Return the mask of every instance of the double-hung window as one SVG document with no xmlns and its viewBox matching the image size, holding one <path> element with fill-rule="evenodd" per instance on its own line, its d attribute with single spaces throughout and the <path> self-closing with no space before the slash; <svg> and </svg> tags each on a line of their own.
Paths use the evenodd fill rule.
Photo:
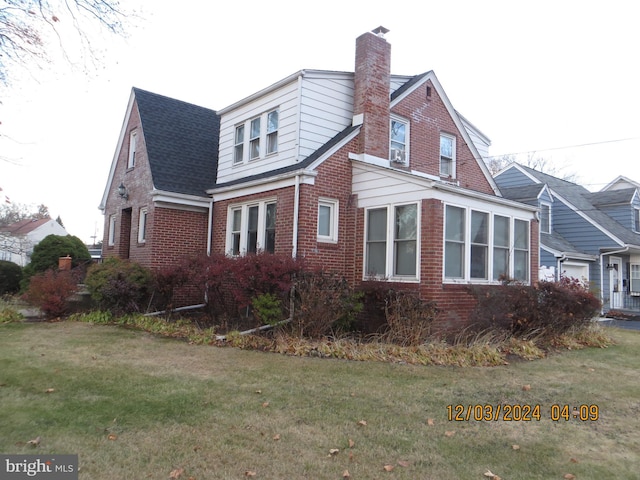
<svg viewBox="0 0 640 480">
<path fill-rule="evenodd" d="M 551 233 L 551 208 L 549 204 L 543 203 L 540 207 L 540 233 Z"/>
<path fill-rule="evenodd" d="M 390 120 L 390 161 L 402 165 L 408 165 L 408 146 L 409 124 L 408 122 L 395 117 Z"/>
<path fill-rule="evenodd" d="M 370 276 L 389 277 L 400 279 L 417 279 L 418 247 L 418 204 L 404 204 L 367 209 L 366 214 L 365 273 Z"/>
<path fill-rule="evenodd" d="M 250 160 L 256 159 L 260 157 L 260 131 L 261 119 L 262 118 L 258 117 L 251 120 L 250 125 L 249 151 L 250 156 Z"/>
<path fill-rule="evenodd" d="M 255 253 L 262 251 L 273 253 L 275 249 L 276 211 L 276 201 L 261 201 L 263 202 L 231 206 L 229 210 L 229 217 L 227 241 L 227 252 L 234 256 L 249 253 Z"/>
<path fill-rule="evenodd" d="M 456 177 L 456 167 L 455 156 L 456 152 L 455 137 L 447 134 L 440 134 L 440 163 L 439 172 L 441 176 L 450 177 Z"/>
<path fill-rule="evenodd" d="M 478 282 L 511 278 L 521 282 L 529 282 L 530 242 L 529 225 L 528 221 L 451 205 L 447 205 L 445 209 L 444 232 L 444 276 L 446 280 Z"/>
<path fill-rule="evenodd" d="M 267 149 L 266 153 L 267 155 L 275 153 L 278 151 L 278 126 L 279 120 L 278 115 L 278 111 L 274 110 L 267 114 L 267 131 L 266 133 L 267 137 L 266 141 Z"/>
<path fill-rule="evenodd" d="M 635 232 L 640 233 L 640 208 L 634 208 L 634 228 Z"/>
<path fill-rule="evenodd" d="M 245 132 L 245 128 L 244 124 L 236 126 L 235 130 L 234 147 L 234 163 L 242 163 L 244 159 L 244 150 Z"/>
<path fill-rule="evenodd" d="M 338 239 L 338 201 L 333 199 L 320 198 L 318 204 L 318 215 L 317 236 L 317 240 L 321 242 L 328 242 L 335 243 Z"/>
<path fill-rule="evenodd" d="M 640 264 L 635 264 L 631 263 L 630 266 L 630 291 L 634 293 L 640 292 Z"/>
</svg>

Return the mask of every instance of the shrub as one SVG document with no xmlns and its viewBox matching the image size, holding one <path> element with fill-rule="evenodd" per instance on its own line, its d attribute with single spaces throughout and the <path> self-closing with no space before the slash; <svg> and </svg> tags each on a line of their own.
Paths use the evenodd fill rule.
<svg viewBox="0 0 640 480">
<path fill-rule="evenodd" d="M 163 267 L 157 270 L 153 274 L 153 302 L 155 307 L 159 310 L 170 310 L 174 309 L 175 295 L 177 289 L 184 286 L 190 281 L 192 272 L 189 263 L 186 259 L 177 265 Z"/>
<path fill-rule="evenodd" d="M 145 306 L 149 299 L 152 286 L 152 275 L 150 271 L 137 263 L 108 257 L 102 264 L 95 264 L 90 267 L 85 278 L 85 283 L 92 297 L 98 304 L 100 308 L 109 310 L 115 314 L 122 314 L 143 311 Z"/>
<path fill-rule="evenodd" d="M 20 289 L 20 282 L 22 278 L 22 268 L 18 265 L 9 261 L 0 260 L 0 295 L 13 294 L 17 293 Z"/>
<path fill-rule="evenodd" d="M 42 273 L 36 274 L 30 278 L 29 286 L 24 296 L 25 300 L 31 304 L 38 307 L 46 316 L 50 318 L 62 316 L 68 312 L 70 306 L 69 299 L 78 289 L 77 277 L 74 271 L 60 271 L 51 269 Z"/>
<path fill-rule="evenodd" d="M 345 279 L 337 275 L 320 271 L 300 273 L 296 278 L 294 296 L 294 311 L 292 325 L 294 333 L 300 337 L 319 338 L 329 333 L 332 329 L 347 330 L 351 328 L 357 314 L 363 310 L 362 294 L 354 292 Z"/>
<path fill-rule="evenodd" d="M 59 257 L 71 256 L 72 260 L 72 267 L 77 267 L 91 261 L 91 256 L 86 246 L 79 238 L 70 235 L 64 236 L 52 235 L 48 235 L 34 247 L 30 262 L 24 269 L 25 277 L 29 278 L 33 275 L 51 269 L 58 268 Z"/>
<path fill-rule="evenodd" d="M 431 325 L 438 311 L 434 302 L 421 300 L 416 293 L 390 290 L 387 295 L 385 307 L 385 315 L 387 324 L 386 330 L 382 336 L 385 341 L 405 346 L 417 346 L 426 342 L 431 333 Z"/>
<path fill-rule="evenodd" d="M 282 302 L 276 295 L 269 293 L 263 293 L 254 298 L 251 303 L 253 312 L 254 314 L 263 324 L 274 325 L 283 320 L 283 315 Z"/>
<path fill-rule="evenodd" d="M 505 330 L 519 337 L 525 337 L 529 335 L 553 335 L 562 334 L 573 328 L 587 326 L 598 313 L 601 307 L 599 299 L 594 295 L 579 281 L 563 277 L 559 282 L 541 282 L 535 285 L 524 285 L 507 281 L 499 286 L 471 288 L 471 291 L 478 301 L 476 308 L 471 318 L 476 329 L 496 329 Z"/>
</svg>

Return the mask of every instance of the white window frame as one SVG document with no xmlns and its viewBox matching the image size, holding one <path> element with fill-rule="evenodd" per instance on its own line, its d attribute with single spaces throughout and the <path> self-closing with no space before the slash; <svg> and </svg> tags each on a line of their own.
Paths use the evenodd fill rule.
<svg viewBox="0 0 640 480">
<path fill-rule="evenodd" d="M 445 204 L 443 220 L 443 239 L 442 274 L 444 283 L 464 283 L 485 284 L 498 283 L 500 274 L 506 273 L 508 277 L 528 284 L 531 282 L 531 270 L 530 266 L 531 258 L 531 228 L 528 220 L 503 214 L 456 204 Z M 486 246 L 487 257 L 486 262 L 487 271 L 485 278 L 471 277 L 472 250 L 471 221 L 474 212 L 488 215 L 488 244 L 476 244 Z M 494 270 L 494 257 L 497 249 L 504 253 L 505 246 L 495 244 L 495 217 L 509 218 L 508 245 L 508 267 L 507 272 L 499 272 L 497 276 Z M 462 209 L 464 213 L 464 220 L 463 231 L 464 241 L 456 241 L 446 238 L 447 207 Z M 462 276 L 448 277 L 446 273 L 446 255 L 447 243 L 454 243 L 462 246 Z M 515 230 L 517 222 L 522 222 L 526 227 L 527 239 L 526 248 L 516 248 L 515 241 Z M 516 262 L 515 256 L 518 252 L 526 257 L 526 278 L 516 278 L 515 272 Z"/>
<path fill-rule="evenodd" d="M 550 234 L 552 230 L 552 223 L 551 214 L 552 216 L 551 204 L 545 202 L 541 202 L 540 207 L 540 233 Z M 543 212 L 546 209 L 548 213 L 547 216 L 547 222 L 546 229 L 544 228 L 545 226 L 543 222 L 544 217 Z"/>
<path fill-rule="evenodd" d="M 636 293 L 640 292 L 640 264 L 636 263 L 630 263 L 629 268 L 630 269 L 629 274 L 630 279 L 629 292 Z"/>
<path fill-rule="evenodd" d="M 117 216 L 118 215 L 114 214 L 109 216 L 109 225 L 108 236 L 107 243 L 108 241 L 108 246 L 113 246 L 115 245 L 116 233 L 116 224 Z"/>
<path fill-rule="evenodd" d="M 275 198 L 263 199 L 265 200 L 229 205 L 227 212 L 227 216 L 226 243 L 225 250 L 229 256 L 242 256 L 247 254 L 249 231 L 249 218 L 248 214 L 251 207 L 258 207 L 256 251 L 260 251 L 264 249 L 266 237 L 266 211 L 267 205 L 275 204 L 277 213 L 277 203 Z M 234 226 L 233 223 L 235 210 L 240 212 L 240 221 L 239 230 L 233 230 Z M 234 236 L 239 234 L 238 251 L 234 253 Z"/>
<path fill-rule="evenodd" d="M 249 161 L 260 159 L 262 156 L 261 144 L 262 120 L 261 116 L 252 118 L 249 122 Z M 257 135 L 253 135 L 253 126 L 256 121 L 258 125 Z M 255 143 L 257 146 L 257 152 L 254 156 L 254 150 L 253 146 Z"/>
<path fill-rule="evenodd" d="M 444 177 L 451 178 L 456 178 L 456 170 L 457 166 L 456 157 L 456 137 L 453 135 L 445 133 L 440 133 L 439 154 L 439 175 Z M 452 157 L 443 157 L 442 153 L 441 144 L 443 138 L 451 140 L 452 144 Z M 444 172 L 442 166 L 443 168 L 443 158 L 450 160 L 451 164 L 450 172 Z"/>
<path fill-rule="evenodd" d="M 380 272 L 374 275 L 375 278 L 384 279 L 400 282 L 419 282 L 420 278 L 420 260 L 421 238 L 420 232 L 421 226 L 421 207 L 420 202 L 403 202 L 366 208 L 365 212 L 363 266 L 363 279 L 371 278 L 372 274 L 367 271 L 368 259 L 368 240 L 369 212 L 373 210 L 381 210 L 386 209 L 386 223 L 385 256 L 385 272 Z M 395 257 L 397 244 L 403 239 L 397 239 L 395 233 L 397 207 L 408 206 L 412 205 L 416 207 L 416 235 L 415 242 L 416 254 L 415 275 L 399 275 L 395 273 L 396 269 L 396 261 Z"/>
<path fill-rule="evenodd" d="M 138 243 L 146 243 L 147 238 L 148 222 L 148 208 L 144 207 L 139 210 L 138 229 Z"/>
<path fill-rule="evenodd" d="M 243 122 L 243 124 L 237 125 L 234 130 L 234 139 L 233 162 L 235 164 L 239 164 L 244 162 L 244 158 L 246 130 L 246 126 Z M 239 140 L 239 136 L 241 137 Z"/>
<path fill-rule="evenodd" d="M 136 157 L 137 145 L 137 141 L 138 131 L 134 130 L 130 132 L 129 139 L 129 144 L 128 157 L 127 168 L 130 169 L 135 167 Z"/>
<path fill-rule="evenodd" d="M 317 233 L 317 242 L 336 243 L 338 242 L 339 200 L 326 198 L 320 197 L 318 201 L 318 210 Z M 329 235 L 324 235 L 320 233 L 320 212 L 321 208 L 329 208 Z"/>
<path fill-rule="evenodd" d="M 273 155 L 278 152 L 278 143 L 279 121 L 279 109 L 275 109 L 270 111 L 266 115 L 266 136 L 265 140 L 266 156 Z M 274 129 L 269 121 L 269 120 L 274 114 L 276 119 L 275 125 Z"/>
<path fill-rule="evenodd" d="M 410 134 L 410 121 L 395 115 L 391 115 L 389 126 L 389 160 L 394 164 L 405 166 L 409 166 L 409 156 Z M 393 143 L 402 143 L 393 140 L 392 135 L 394 123 L 399 123 L 404 125 L 405 135 L 402 151 L 398 152 L 396 148 L 393 148 Z"/>
<path fill-rule="evenodd" d="M 640 233 L 640 208 L 636 207 L 634 207 L 633 228 L 633 229 L 636 233 Z"/>
</svg>

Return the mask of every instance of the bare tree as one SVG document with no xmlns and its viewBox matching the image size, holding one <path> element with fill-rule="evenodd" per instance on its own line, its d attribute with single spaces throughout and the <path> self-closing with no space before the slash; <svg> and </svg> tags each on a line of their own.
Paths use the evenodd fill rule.
<svg viewBox="0 0 640 480">
<path fill-rule="evenodd" d="M 126 17 L 117 0 L 1 0 L 0 5 L 0 81 L 6 84 L 10 79 L 9 71 L 15 67 L 37 64 L 50 60 L 52 48 L 59 48 L 63 55 L 67 57 L 67 50 L 71 45 L 93 51 L 88 31 L 96 27 L 121 36 L 124 32 L 123 22 Z M 69 35 L 76 35 L 71 39 Z"/>
<path fill-rule="evenodd" d="M 575 182 L 577 175 L 574 173 L 562 173 L 565 166 L 554 163 L 551 158 L 541 156 L 533 152 L 526 153 L 526 158 L 521 158 L 515 154 L 507 154 L 499 156 L 485 158 L 485 162 L 490 172 L 493 176 L 512 163 L 517 163 L 546 174 L 571 182 Z"/>
</svg>

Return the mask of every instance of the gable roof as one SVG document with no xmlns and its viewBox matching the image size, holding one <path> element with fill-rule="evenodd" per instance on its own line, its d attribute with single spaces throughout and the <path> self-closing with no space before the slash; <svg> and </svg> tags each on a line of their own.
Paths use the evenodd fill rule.
<svg viewBox="0 0 640 480">
<path fill-rule="evenodd" d="M 636 188 L 640 189 L 640 183 L 633 180 L 625 176 L 620 175 L 604 187 L 601 191 L 603 191 L 629 187 L 632 188 Z"/>
<path fill-rule="evenodd" d="M 49 216 L 48 218 L 36 219 L 27 219 L 8 225 L 0 227 L 0 231 L 7 233 L 14 236 L 25 235 L 33 231 L 52 220 Z"/>
<path fill-rule="evenodd" d="M 500 189 L 504 197 L 509 199 L 519 201 L 531 205 L 537 205 L 541 195 L 547 187 L 545 184 L 535 184 L 516 187 L 504 187 Z"/>
<path fill-rule="evenodd" d="M 531 168 L 518 164 L 512 164 L 511 168 L 517 168 L 524 173 L 535 182 L 547 184 L 552 191 L 554 197 L 564 200 L 573 210 L 612 238 L 612 240 L 622 245 L 631 245 L 636 246 L 640 245 L 640 234 L 633 233 L 601 210 L 592 201 L 594 195 L 582 186 L 538 171 Z"/>
<path fill-rule="evenodd" d="M 637 194 L 637 190 L 634 188 L 626 188 L 624 189 L 603 191 L 597 192 L 591 194 L 591 200 L 594 205 L 600 206 L 627 204 L 631 204 L 635 195 Z"/>
<path fill-rule="evenodd" d="M 205 196 L 207 190 L 215 184 L 217 169 L 220 119 L 217 113 L 213 110 L 153 93 L 134 87 L 133 91 L 140 116 L 154 188 L 160 190 L 193 195 Z"/>
</svg>

